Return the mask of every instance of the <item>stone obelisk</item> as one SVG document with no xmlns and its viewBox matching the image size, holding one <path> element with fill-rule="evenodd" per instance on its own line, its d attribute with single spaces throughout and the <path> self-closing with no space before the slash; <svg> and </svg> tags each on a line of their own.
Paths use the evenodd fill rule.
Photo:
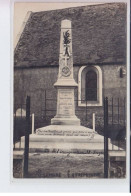
<svg viewBox="0 0 131 196">
<path fill-rule="evenodd" d="M 62 20 L 61 25 L 61 31 L 60 44 L 59 63 L 59 70 L 58 79 L 56 83 L 54 85 L 57 89 L 57 112 L 55 117 L 51 120 L 51 124 L 54 125 L 80 125 L 80 120 L 76 117 L 75 112 L 74 93 L 74 89 L 78 86 L 74 79 L 73 74 L 73 63 L 72 44 L 72 32 L 71 21 L 69 20 Z"/>
<path fill-rule="evenodd" d="M 70 152 L 79 151 L 79 148 L 86 149 L 92 149 L 92 142 L 95 150 L 98 145 L 103 142 L 103 138 L 97 134 L 91 129 L 80 125 L 80 119 L 77 118 L 75 114 L 74 91 L 77 86 L 77 84 L 74 79 L 73 74 L 73 66 L 72 43 L 72 36 L 71 21 L 67 20 L 63 20 L 61 23 L 61 32 L 60 43 L 59 66 L 59 72 L 57 81 L 54 85 L 57 90 L 57 110 L 56 115 L 51 121 L 51 125 L 50 125 L 36 129 L 36 133 L 30 134 L 30 151 L 33 150 L 33 152 L 37 150 L 37 152 L 41 152 L 47 150 L 50 152 L 54 152 L 54 149 L 61 150 L 65 152 Z M 24 142 L 25 138 L 23 136 L 21 139 L 21 145 L 24 146 Z M 82 147 L 82 143 L 85 145 Z"/>
</svg>

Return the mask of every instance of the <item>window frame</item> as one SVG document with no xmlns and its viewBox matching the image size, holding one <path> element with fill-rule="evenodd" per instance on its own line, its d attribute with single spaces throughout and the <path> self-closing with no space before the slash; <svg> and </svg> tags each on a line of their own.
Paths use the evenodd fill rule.
<svg viewBox="0 0 131 196">
<path fill-rule="evenodd" d="M 102 106 L 102 91 L 103 87 L 102 82 L 102 71 L 100 67 L 96 65 L 97 66 L 83 66 L 79 69 L 78 78 L 78 106 L 84 106 L 82 107 L 89 106 Z M 97 76 L 97 101 L 85 101 L 84 103 L 81 101 L 82 97 L 82 75 L 85 70 L 85 76 L 89 70 L 90 71 L 91 70 L 92 70 L 96 72 Z M 85 79 L 86 81 L 86 76 Z"/>
<path fill-rule="evenodd" d="M 98 80 L 96 70 L 95 72 L 92 68 L 91 70 L 87 71 L 85 77 L 85 101 L 93 101 L 97 101 L 98 97 L 97 99 L 98 95 L 98 92 L 97 94 L 98 89 L 97 91 L 98 84 L 97 83 Z M 90 96 L 92 97 L 89 96 L 88 98 L 88 94 L 89 95 L 91 94 L 87 92 L 91 90 L 90 89 L 94 90 L 94 100 L 93 100 L 93 96 Z M 89 82 L 91 79 L 93 83 L 94 81 L 94 85 L 96 85 L 95 89 L 94 87 L 90 87 Z M 93 74 L 95 78 L 92 79 L 90 76 L 90 73 L 92 75 Z M 90 97 L 92 99 L 89 99 L 89 97 Z M 88 86 L 87 84 L 88 82 Z"/>
</svg>

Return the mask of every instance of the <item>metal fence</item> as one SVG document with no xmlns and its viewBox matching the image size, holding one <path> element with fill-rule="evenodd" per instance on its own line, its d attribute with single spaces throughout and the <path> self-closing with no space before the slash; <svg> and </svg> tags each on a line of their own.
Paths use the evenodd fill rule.
<svg viewBox="0 0 131 196">
<path fill-rule="evenodd" d="M 23 175 L 26 179 L 28 176 L 28 166 L 29 150 L 29 134 L 31 133 L 31 129 L 30 122 L 31 121 L 30 114 L 30 98 L 31 97 L 27 96 L 25 104 L 19 104 L 15 105 L 14 112 L 14 132 L 13 136 L 14 150 L 15 152 L 15 146 L 18 141 L 21 142 L 21 136 L 25 136 L 25 140 L 24 153 L 24 164 L 23 169 L 24 173 Z M 16 109 L 17 108 L 19 109 Z"/>
<path fill-rule="evenodd" d="M 118 141 L 125 140 L 126 136 L 126 100 L 124 97 L 123 99 L 117 98 L 110 98 L 112 99 L 106 98 L 107 100 L 106 104 L 108 109 L 108 113 L 106 117 L 104 114 L 104 118 L 109 118 L 107 119 L 108 123 L 108 127 L 107 125 L 108 133 L 108 138 L 109 136 L 112 140 L 113 141 Z"/>
<path fill-rule="evenodd" d="M 118 98 L 116 103 L 114 105 L 114 101 L 113 97 L 109 103 L 109 101 L 107 97 L 105 97 L 104 100 L 104 178 L 113 177 L 125 177 L 126 163 L 126 159 L 125 155 L 126 149 L 126 120 L 125 116 L 126 114 L 125 101 L 125 97 L 121 102 L 122 104 L 120 105 L 120 99 Z M 111 160 L 118 166 L 112 167 L 114 171 L 112 171 L 113 174 L 111 175 Z M 114 114 L 115 108 L 117 112 L 115 122 L 114 119 Z M 112 146 L 110 146 L 109 146 L 109 137 L 110 139 L 110 145 L 111 145 L 112 142 Z M 115 171 L 117 170 L 116 174 L 115 174 Z M 115 153 L 115 157 L 114 155 Z M 117 173 L 119 173 L 119 175 L 118 174 Z M 117 176 L 114 175 L 116 175 L 117 174 Z"/>
<path fill-rule="evenodd" d="M 109 137 L 117 139 L 117 135 L 119 139 L 124 136 L 125 132 L 126 122 L 126 109 L 125 102 L 126 102 L 125 98 L 108 98 L 108 128 L 110 131 Z M 96 127 L 97 131 L 101 134 L 104 134 L 104 103 L 102 107 L 92 106 L 88 106 L 88 102 L 85 100 L 81 100 L 75 99 L 75 112 L 79 119 L 80 117 L 81 123 L 82 125 L 87 127 L 92 128 L 93 122 L 93 117 L 92 119 L 93 113 L 97 114 L 95 116 Z M 45 126 L 49 125 L 51 123 L 51 119 L 56 115 L 56 111 L 57 103 L 56 95 L 54 96 L 50 94 L 50 90 L 45 90 L 44 92 L 44 96 L 43 103 L 41 107 L 41 110 L 35 114 L 35 129 Z M 84 102 L 85 106 L 84 107 L 78 106 L 78 101 Z"/>
<path fill-rule="evenodd" d="M 14 134 L 13 132 L 13 139 L 14 149 L 15 147 L 15 143 L 21 140 L 19 139 L 23 136 L 25 136 L 26 131 L 27 127 L 26 122 L 27 103 L 21 103 L 23 104 L 19 103 L 21 104 L 15 104 L 14 109 L 14 121 L 13 126 L 14 124 L 13 130 Z M 31 115 L 30 117 L 30 122 L 31 120 Z M 28 99 L 30 98 L 25 98 Z M 31 134 L 31 129 L 30 132 Z"/>
<path fill-rule="evenodd" d="M 104 177 L 108 179 L 109 167 L 109 161 L 108 163 L 109 158 L 108 139 L 110 138 L 112 141 L 112 149 L 113 151 L 114 144 L 119 147 L 117 148 L 118 152 L 122 147 L 125 151 L 126 143 L 125 144 L 126 133 L 126 109 L 125 98 L 123 98 L 123 100 L 119 98 L 114 98 L 108 99 L 107 96 L 104 100 L 102 109 L 103 111 L 103 128 L 102 133 L 104 137 Z M 28 177 L 28 165 L 29 143 L 29 135 L 31 132 L 31 112 L 30 114 L 31 107 L 30 102 L 30 98 L 28 95 L 26 99 L 26 104 L 19 104 L 15 105 L 14 114 L 14 150 L 15 148 L 15 142 L 19 141 L 21 136 L 25 136 L 25 140 L 24 159 L 24 177 Z M 48 98 L 45 91 L 45 99 L 43 113 L 40 115 L 35 115 L 35 129 L 50 124 L 51 117 L 52 119 L 56 113 L 56 102 L 57 100 L 53 98 Z M 81 117 L 86 121 L 84 122 L 88 121 L 88 112 L 89 108 L 86 103 L 86 105 L 84 109 L 82 109 L 77 106 L 76 107 L 76 113 L 82 112 L 83 116 Z M 78 102 L 78 99 L 74 101 Z M 54 107 L 52 109 L 53 104 Z M 50 106 L 52 107 L 48 107 L 46 106 Z M 93 109 L 92 114 L 94 111 Z M 51 102 L 52 106 L 50 103 Z"/>
</svg>

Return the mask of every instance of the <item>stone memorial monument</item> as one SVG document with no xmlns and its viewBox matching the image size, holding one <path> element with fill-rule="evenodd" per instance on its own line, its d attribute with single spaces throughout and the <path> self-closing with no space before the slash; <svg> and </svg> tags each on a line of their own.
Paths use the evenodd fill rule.
<svg viewBox="0 0 131 196">
<path fill-rule="evenodd" d="M 36 133 L 32 133 L 30 136 L 30 151 L 43 151 L 46 149 L 52 152 L 56 149 L 69 152 L 73 152 L 77 150 L 77 152 L 86 149 L 96 149 L 103 150 L 103 137 L 97 134 L 94 130 L 80 125 L 80 121 L 75 114 L 74 91 L 75 88 L 77 88 L 77 84 L 74 79 L 73 74 L 73 64 L 72 41 L 72 29 L 70 20 L 63 20 L 61 23 L 60 51 L 59 56 L 59 70 L 57 82 L 53 85 L 57 90 L 57 110 L 56 115 L 51 121 L 51 125 L 36 129 Z M 24 136 L 21 139 L 21 147 L 24 146 Z"/>
<path fill-rule="evenodd" d="M 78 87 L 77 86 L 77 84 L 74 80 L 73 75 L 73 64 L 72 45 L 72 36 L 71 21 L 67 20 L 63 20 L 61 23 L 61 31 L 60 44 L 59 63 L 59 71 L 58 78 L 57 82 L 53 85 L 57 88 L 57 113 L 55 117 L 51 120 L 51 124 L 56 125 L 80 125 L 80 121 L 75 115 L 74 95 L 74 88 Z"/>
<path fill-rule="evenodd" d="M 36 130 L 36 134 L 40 135 L 45 134 L 45 130 L 48 135 L 48 131 L 53 133 L 54 129 L 57 135 L 58 131 L 59 130 L 63 136 L 64 135 L 68 133 L 68 135 L 70 135 L 72 131 L 86 131 L 85 134 L 89 131 L 93 131 L 92 130 L 82 126 L 80 126 L 80 119 L 77 118 L 75 114 L 74 92 L 74 90 L 78 85 L 75 81 L 73 75 L 73 63 L 72 42 L 72 32 L 71 21 L 69 20 L 62 20 L 61 25 L 60 45 L 59 60 L 59 70 L 57 82 L 53 85 L 57 90 L 57 109 L 56 116 L 52 119 L 51 120 L 51 125 L 47 126 L 48 127 L 43 127 Z"/>
</svg>

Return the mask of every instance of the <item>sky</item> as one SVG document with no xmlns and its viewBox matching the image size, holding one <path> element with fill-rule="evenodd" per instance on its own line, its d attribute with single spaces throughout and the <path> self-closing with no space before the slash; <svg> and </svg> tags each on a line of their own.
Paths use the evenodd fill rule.
<svg viewBox="0 0 131 196">
<path fill-rule="evenodd" d="M 13 17 L 14 21 L 14 29 L 13 27 L 14 35 L 14 47 L 15 47 L 17 43 L 21 33 L 23 30 L 24 26 L 24 22 L 28 12 L 30 11 L 35 12 L 51 10 L 60 9 L 71 7 L 75 7 L 89 5 L 98 4 L 100 3 L 77 3 L 79 2 L 75 3 L 34 3 L 36 2 L 32 3 L 28 2 L 24 3 L 17 2 L 15 3 L 14 4 L 14 13 Z"/>
</svg>

